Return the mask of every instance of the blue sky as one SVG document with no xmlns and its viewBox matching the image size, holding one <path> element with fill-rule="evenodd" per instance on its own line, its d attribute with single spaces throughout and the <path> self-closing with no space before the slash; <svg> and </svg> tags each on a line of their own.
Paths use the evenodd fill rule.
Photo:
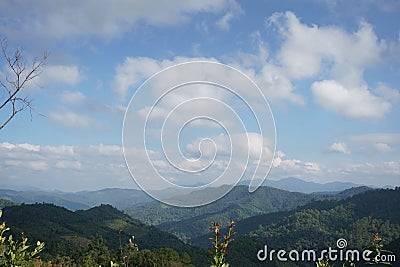
<svg viewBox="0 0 400 267">
<path fill-rule="evenodd" d="M 135 187 L 124 161 L 121 136 L 124 113 L 133 94 L 146 79 L 165 68 L 181 62 L 199 60 L 215 61 L 232 66 L 249 76 L 263 92 L 271 107 L 276 126 L 276 152 L 268 179 L 294 177 L 317 182 L 343 181 L 380 186 L 387 185 L 399 185 L 400 178 L 400 17 L 400 5 L 398 1 L 367 0 L 361 6 L 358 1 L 323 1 L 235 1 L 231 0 L 203 1 L 102 1 L 89 0 L 77 2 L 40 0 L 28 5 L 23 1 L 0 1 L 0 35 L 7 39 L 9 51 L 21 47 L 28 62 L 45 51 L 49 52 L 50 56 L 41 76 L 28 86 L 23 93 L 32 99 L 35 110 L 31 119 L 28 111 L 19 115 L 4 129 L 0 131 L 0 186 L 27 186 L 68 191 L 88 190 L 109 187 Z M 182 141 L 183 154 L 195 157 L 199 138 L 207 137 L 214 138 L 220 133 L 208 125 L 189 131 Z M 139 170 L 145 157 L 144 151 L 137 150 L 133 156 Z M 8 74 L 4 60 L 0 59 L 0 72 L 2 79 Z M 161 152 L 155 149 L 154 160 L 163 168 Z M 222 153 L 217 156 L 218 168 L 226 162 L 226 154 Z M 173 177 L 181 182 L 188 179 L 183 173 Z M 230 101 L 231 109 L 240 109 L 240 105 Z M 224 145 L 224 138 L 216 138 L 216 144 Z M 197 91 L 193 90 L 184 99 L 195 96 Z"/>
</svg>

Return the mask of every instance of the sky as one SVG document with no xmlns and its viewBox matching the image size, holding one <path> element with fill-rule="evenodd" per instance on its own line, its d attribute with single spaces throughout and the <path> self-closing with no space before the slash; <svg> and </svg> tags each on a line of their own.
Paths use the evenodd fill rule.
<svg viewBox="0 0 400 267">
<path fill-rule="evenodd" d="M 7 41 L 7 51 L 22 50 L 28 65 L 46 51 L 49 55 L 40 76 L 27 85 L 20 94 L 31 98 L 34 109 L 31 116 L 29 111 L 18 114 L 0 133 L 0 185 L 4 188 L 36 188 L 67 191 L 93 190 L 107 187 L 138 188 L 130 175 L 158 189 L 157 175 L 163 175 L 169 182 L 184 186 L 193 186 L 207 183 L 224 173 L 244 173 L 243 179 L 250 179 L 257 165 L 262 167 L 270 180 L 292 177 L 322 183 L 337 181 L 379 186 L 400 185 L 400 1 L 366 0 L 361 6 L 357 0 L 256 1 L 212 0 L 190 1 L 107 1 L 103 0 L 63 1 L 40 0 L 32 2 L 4 0 L 0 2 L 0 37 Z M 177 69 L 168 84 L 172 85 L 183 78 L 206 79 L 229 83 L 238 93 L 210 84 L 193 84 L 176 89 L 159 102 L 154 102 L 166 88 L 161 87 L 166 77 L 147 86 L 145 81 L 169 67 L 182 63 L 199 61 L 226 68 Z M 0 63 L 1 81 L 11 75 L 2 57 Z M 209 116 L 215 119 L 187 121 L 190 116 Z M 246 77 L 256 84 L 260 92 L 243 83 Z M 123 126 L 129 128 L 124 138 L 131 137 L 123 143 Z M 258 124 L 266 123 L 267 132 L 262 132 Z M 158 105 L 150 117 L 145 117 L 154 105 Z M 7 109 L 0 111 L 0 119 L 5 119 Z M 171 162 L 167 161 L 168 148 L 172 151 Z M 171 127 L 162 132 L 165 120 Z M 148 127 L 143 142 L 142 127 Z M 6 91 L 0 91 L 0 100 L 4 99 Z M 232 151 L 236 151 L 237 158 L 232 161 Z M 130 121 L 124 123 L 126 110 Z M 158 171 L 149 170 L 149 162 Z M 236 128 L 243 124 L 246 129 Z"/>
</svg>

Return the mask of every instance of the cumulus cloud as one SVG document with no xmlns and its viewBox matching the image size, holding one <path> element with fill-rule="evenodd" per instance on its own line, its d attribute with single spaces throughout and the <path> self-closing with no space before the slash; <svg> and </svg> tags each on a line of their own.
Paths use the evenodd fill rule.
<svg viewBox="0 0 400 267">
<path fill-rule="evenodd" d="M 375 119 L 384 117 L 389 111 L 391 106 L 390 103 L 379 97 L 374 95 L 365 87 L 347 88 L 341 84 L 333 80 L 326 80 L 318 82 L 314 82 L 311 88 L 315 102 L 323 108 L 330 111 L 340 114 L 345 117 L 357 119 L 362 118 L 370 118 Z"/>
<path fill-rule="evenodd" d="M 322 27 L 315 25 L 309 26 L 300 22 L 296 15 L 290 11 L 285 13 L 275 13 L 268 19 L 268 23 L 277 28 L 280 33 L 285 39 L 278 56 L 280 60 L 287 70 L 290 76 L 297 79 L 314 76 L 322 70 L 322 66 L 327 63 L 332 63 L 331 74 L 337 78 L 342 77 L 349 78 L 358 77 L 365 67 L 377 62 L 380 58 L 382 52 L 386 47 L 384 42 L 379 42 L 375 34 L 371 25 L 365 22 L 361 22 L 359 30 L 353 33 L 348 33 L 337 27 L 328 26 Z"/>
<path fill-rule="evenodd" d="M 81 72 L 77 66 L 73 65 L 48 65 L 43 68 L 43 72 L 38 78 L 38 82 L 40 85 L 59 84 L 76 85 L 82 80 L 83 76 Z"/>
<path fill-rule="evenodd" d="M 287 101 L 297 105 L 305 105 L 305 100 L 301 95 L 296 93 L 293 84 L 282 68 L 272 63 L 268 62 L 263 65 L 261 70 L 256 72 L 253 70 L 248 70 L 250 76 L 257 84 L 262 90 L 269 100 L 273 102 L 279 103 L 283 101 Z"/>
<path fill-rule="evenodd" d="M 336 153 L 349 154 L 351 153 L 349 149 L 347 147 L 346 143 L 340 142 L 335 142 L 329 147 L 328 152 Z"/>
<path fill-rule="evenodd" d="M 154 74 L 161 70 L 162 67 L 160 63 L 153 59 L 149 58 L 142 57 L 138 58 L 133 58 L 127 57 L 122 65 L 117 66 L 116 70 L 116 74 L 114 78 L 114 89 L 120 97 L 125 97 L 129 89 L 133 86 L 137 85 Z"/>
<path fill-rule="evenodd" d="M 267 19 L 267 24 L 276 30 L 283 39 L 282 48 L 278 51 L 277 60 L 281 65 L 286 78 L 290 82 L 317 77 L 325 77 L 325 79 L 314 82 L 311 87 L 314 101 L 323 108 L 348 118 L 357 119 L 363 118 L 372 119 L 382 118 L 389 113 L 391 105 L 387 95 L 395 96 L 398 92 L 382 86 L 378 87 L 377 94 L 373 94 L 363 77 L 364 71 L 380 61 L 388 47 L 384 40 L 379 40 L 370 24 L 361 22 L 357 31 L 350 33 L 336 26 L 329 26 L 305 25 L 293 12 L 275 13 Z"/>
<path fill-rule="evenodd" d="M 322 170 L 320 164 L 316 162 L 305 162 L 301 160 L 297 159 L 283 159 L 287 155 L 282 151 L 278 150 L 275 154 L 275 157 L 273 163 L 273 167 L 271 171 L 271 177 L 277 178 L 296 177 L 308 180 L 312 178 L 318 177 Z"/>
</svg>

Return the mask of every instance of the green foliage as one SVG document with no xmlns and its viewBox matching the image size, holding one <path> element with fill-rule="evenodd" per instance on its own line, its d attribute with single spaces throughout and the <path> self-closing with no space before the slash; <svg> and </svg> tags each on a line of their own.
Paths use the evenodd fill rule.
<svg viewBox="0 0 400 267">
<path fill-rule="evenodd" d="M 133 242 L 134 238 L 133 236 L 129 240 L 128 244 L 120 247 L 120 261 L 111 261 L 111 267 L 127 267 L 131 266 L 140 267 L 151 267 L 155 266 L 166 267 L 188 267 L 192 266 L 191 261 L 189 254 L 184 253 L 180 256 L 178 252 L 171 248 L 162 248 L 154 250 L 150 250 L 146 249 L 142 250 L 139 250 L 138 245 Z"/>
<path fill-rule="evenodd" d="M 44 248 L 45 244 L 38 241 L 36 245 L 33 250 L 29 250 L 30 246 L 27 243 L 28 239 L 22 233 L 22 238 L 21 242 L 14 241 L 12 235 L 8 235 L 8 239 L 4 234 L 11 229 L 6 226 L 4 221 L 0 226 L 0 266 L 10 266 L 14 267 L 25 266 L 32 266 L 33 260 L 38 258 L 40 256 L 38 255 Z M 0 217 L 2 216 L 2 212 L 0 209 Z"/>
</svg>

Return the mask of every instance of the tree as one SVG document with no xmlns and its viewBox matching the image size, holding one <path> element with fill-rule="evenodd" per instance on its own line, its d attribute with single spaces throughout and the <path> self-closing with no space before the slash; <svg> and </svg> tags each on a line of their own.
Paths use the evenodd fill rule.
<svg viewBox="0 0 400 267">
<path fill-rule="evenodd" d="M 25 87 L 42 73 L 42 69 L 49 55 L 45 52 L 42 57 L 34 59 L 31 64 L 28 64 L 21 49 L 16 49 L 14 53 L 10 54 L 7 48 L 7 42 L 3 39 L 1 42 L 2 53 L 6 63 L 7 67 L 6 73 L 2 74 L 3 77 L 0 77 L 0 86 L 2 89 L 0 92 L 0 113 L 6 115 L 0 116 L 0 130 L 2 130 L 17 114 L 26 109 L 29 109 L 31 116 L 33 108 L 31 104 L 32 100 L 27 96 L 22 95 L 23 88 Z"/>
</svg>

